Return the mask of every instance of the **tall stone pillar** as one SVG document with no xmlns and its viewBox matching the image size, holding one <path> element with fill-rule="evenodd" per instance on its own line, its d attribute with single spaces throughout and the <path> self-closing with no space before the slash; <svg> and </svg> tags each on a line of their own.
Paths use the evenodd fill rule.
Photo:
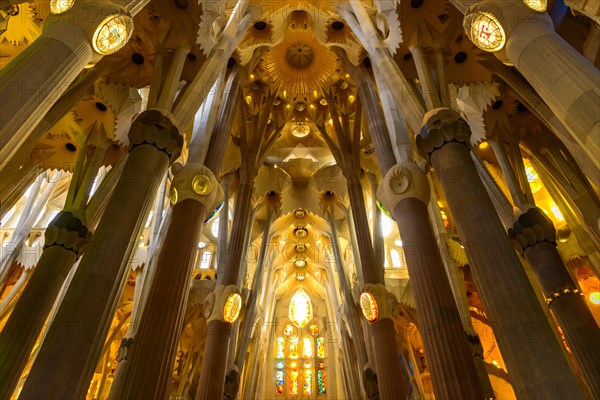
<svg viewBox="0 0 600 400">
<path fill-rule="evenodd" d="M 85 225 L 85 218 L 82 211 L 61 211 L 46 229 L 44 250 L 29 281 L 25 287 L 5 325 L 0 333 L 0 398 L 10 398 L 28 361 L 34 346 L 39 336 L 61 288 L 71 268 L 81 253 L 83 247 L 91 235 Z"/>
<path fill-rule="evenodd" d="M 577 285 L 569 273 L 561 258 L 556 246 L 555 237 L 556 232 L 554 226 L 547 216 L 538 208 L 532 207 L 519 216 L 509 234 L 518 251 L 522 254 L 529 263 L 541 286 L 547 302 L 553 313 L 566 338 L 567 342 L 595 399 L 600 397 L 600 330 Z"/>
<path fill-rule="evenodd" d="M 122 7 L 107 0 L 93 0 L 94 10 L 90 12 L 90 2 L 76 1 L 71 9 L 59 15 L 51 14 L 44 24 L 42 34 L 15 59 L 0 72 L 0 145 L 0 160 L 9 160 L 27 138 L 30 132 L 83 69 L 89 63 L 98 61 L 103 55 L 114 53 L 126 44 L 133 31 L 133 20 L 128 12 Z"/>
<path fill-rule="evenodd" d="M 474 4 L 466 11 L 464 23 L 466 32 L 474 43 L 488 51 L 494 51 L 498 58 L 510 61 L 528 81 L 557 117 L 566 127 L 576 141 L 598 167 L 600 166 L 600 114 L 597 109 L 600 102 L 600 71 L 589 61 L 556 33 L 550 16 L 545 12 L 536 12 L 528 8 L 522 0 L 499 1 L 492 0 Z M 492 37 L 486 36 L 497 27 L 501 29 Z M 505 45 L 499 40 L 491 40 L 496 38 L 505 40 Z"/>
<path fill-rule="evenodd" d="M 134 121 L 129 135 L 131 150 L 121 176 L 75 274 L 35 361 L 21 393 L 22 398 L 84 398 L 104 344 L 120 294 L 126 279 L 129 256 L 136 243 L 135 236 L 145 221 L 151 204 L 169 164 L 179 156 L 183 140 L 169 112 L 154 109 L 145 111 Z"/>
<path fill-rule="evenodd" d="M 126 362 L 121 361 L 117 370 L 118 382 L 116 378 L 110 393 L 111 399 L 132 398 L 164 398 L 170 380 L 178 344 L 183 326 L 183 322 L 195 257 L 207 212 L 214 209 L 222 199 L 222 191 L 211 171 L 202 165 L 193 163 L 185 166 L 175 177 L 171 186 L 171 202 L 173 206 L 171 219 L 167 233 L 161 249 L 152 284 L 136 335 L 133 340 L 126 343 Z"/>
<path fill-rule="evenodd" d="M 470 262 L 475 279 L 508 368 L 517 398 L 545 398 L 549 399 L 584 398 L 561 348 L 537 299 L 526 274 L 495 211 L 494 207 L 480 179 L 471 157 L 469 148 L 470 128 L 454 111 L 442 108 L 427 113 L 424 120 L 425 124 L 417 138 L 417 145 L 422 155 L 431 162 L 440 181 Z"/>
<path fill-rule="evenodd" d="M 431 374 L 436 396 L 443 398 L 480 399 L 484 397 L 472 357 L 469 343 L 462 324 L 433 230 L 429 217 L 427 205 L 430 199 L 430 187 L 426 176 L 415 163 L 404 163 L 397 165 L 388 171 L 378 193 L 379 200 L 392 211 L 398 223 L 415 298 L 419 320 L 419 328 L 430 360 Z"/>
</svg>

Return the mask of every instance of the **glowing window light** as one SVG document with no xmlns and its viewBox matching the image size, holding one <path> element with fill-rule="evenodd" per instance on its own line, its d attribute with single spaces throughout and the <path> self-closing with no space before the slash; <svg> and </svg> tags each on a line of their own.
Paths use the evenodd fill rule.
<svg viewBox="0 0 600 400">
<path fill-rule="evenodd" d="M 6 223 L 7 224 L 14 214 L 16 210 L 16 207 L 14 207 L 10 210 L 9 210 L 1 220 L 0 223 L 0 227 L 5 228 Z"/>
<path fill-rule="evenodd" d="M 550 207 L 551 210 L 557 221 L 560 222 L 564 221 L 564 217 L 560 211 L 558 207 L 555 203 L 552 203 Z"/>
<path fill-rule="evenodd" d="M 283 362 L 279 362 L 276 364 L 277 368 L 282 369 L 284 367 L 284 363 Z"/>
<path fill-rule="evenodd" d="M 384 214 L 383 213 L 380 220 L 381 224 L 381 227 L 382 233 L 384 237 L 388 237 L 392 232 L 394 227 L 393 221 Z"/>
<path fill-rule="evenodd" d="M 147 229 L 149 228 L 152 221 L 153 216 L 153 212 L 152 210 L 150 211 L 145 224 L 145 229 Z"/>
<path fill-rule="evenodd" d="M 308 327 L 308 331 L 310 335 L 315 336 L 317 335 L 319 331 L 319 327 L 315 324 L 313 324 Z"/>
<path fill-rule="evenodd" d="M 396 268 L 400 268 L 401 266 L 401 259 L 400 254 L 397 249 L 393 249 L 391 250 L 390 251 L 390 255 L 392 262 L 392 266 Z"/>
<path fill-rule="evenodd" d="M 51 0 L 49 6 L 50 6 L 50 10 L 52 14 L 60 14 L 65 12 L 69 10 L 74 5 L 75 1 L 76 0 Z"/>
<path fill-rule="evenodd" d="M 289 318 L 297 327 L 302 328 L 307 325 L 312 318 L 312 305 L 310 299 L 301 287 L 294 295 L 291 300 L 289 308 Z"/>
<path fill-rule="evenodd" d="M 313 342 L 311 338 L 303 338 L 303 357 L 305 358 L 309 358 L 313 356 Z"/>
<path fill-rule="evenodd" d="M 470 29 L 469 36 L 476 46 L 485 51 L 490 52 L 495 52 L 500 50 L 504 47 L 506 40 L 506 36 L 503 28 L 494 15 L 484 12 L 479 12 L 466 16 L 465 19 L 470 22 Z"/>
<path fill-rule="evenodd" d="M 209 269 L 213 254 L 214 253 L 208 252 L 204 252 L 201 258 L 200 269 Z"/>
<path fill-rule="evenodd" d="M 290 336 L 294 332 L 294 328 L 292 324 L 286 324 L 283 330 L 283 334 L 286 336 Z"/>
<path fill-rule="evenodd" d="M 124 47 L 128 40 L 133 29 L 133 20 L 131 17 L 124 15 L 113 15 L 107 17 L 98 27 L 94 34 L 92 43 L 95 51 L 103 55 L 107 55 L 112 54 Z"/>
<path fill-rule="evenodd" d="M 545 12 L 547 8 L 547 0 L 523 0 L 524 5 L 534 11 L 539 12 Z"/>
<path fill-rule="evenodd" d="M 592 292 L 589 296 L 589 298 L 590 302 L 596 305 L 600 305 L 600 292 L 596 291 L 597 292 Z"/>
<path fill-rule="evenodd" d="M 291 337 L 291 342 L 289 346 L 289 358 L 294 359 L 300 358 L 299 357 L 299 339 L 296 337 Z"/>
<path fill-rule="evenodd" d="M 326 392 L 326 374 L 324 370 L 321 369 L 317 371 L 317 378 L 318 390 L 319 394 L 325 394 Z"/>
<path fill-rule="evenodd" d="M 219 225 L 220 217 L 217 217 L 213 222 L 211 228 L 211 233 L 213 237 L 218 238 L 219 230 Z"/>
<path fill-rule="evenodd" d="M 298 394 L 298 375 L 299 375 L 298 371 L 294 370 L 290 372 L 290 394 L 294 395 Z"/>
<path fill-rule="evenodd" d="M 276 395 L 280 395 L 284 393 L 284 373 L 282 370 L 278 370 L 277 372 L 276 370 Z"/>
<path fill-rule="evenodd" d="M 303 388 L 304 394 L 312 394 L 313 378 L 312 370 L 308 369 L 306 369 L 303 374 L 304 378 L 304 386 Z"/>
<path fill-rule="evenodd" d="M 320 337 L 316 339 L 317 357 L 320 358 L 325 358 L 325 342 L 323 337 Z"/>
<path fill-rule="evenodd" d="M 283 337 L 279 337 L 277 340 L 277 353 L 276 358 L 284 358 L 285 340 Z"/>
<path fill-rule="evenodd" d="M 538 174 L 530 160 L 525 160 L 524 165 L 526 174 L 532 193 L 535 193 L 542 189 L 542 184 Z"/>
</svg>

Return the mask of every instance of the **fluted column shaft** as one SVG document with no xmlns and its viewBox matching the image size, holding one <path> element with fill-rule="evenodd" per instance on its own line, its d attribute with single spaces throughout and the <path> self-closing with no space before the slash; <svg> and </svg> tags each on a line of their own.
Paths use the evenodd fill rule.
<svg viewBox="0 0 600 400">
<path fill-rule="evenodd" d="M 544 213 L 539 208 L 530 208 L 518 218 L 509 234 L 518 249 L 529 263 L 541 286 L 548 303 L 566 338 L 567 342 L 595 399 L 600 397 L 600 333 L 600 329 L 577 286 L 564 264 L 556 246 L 555 237 L 555 229 L 552 223 Z"/>
<path fill-rule="evenodd" d="M 132 148 L 121 176 L 107 205 L 103 216 L 72 280 L 22 391 L 23 398 L 84 398 L 101 353 L 126 276 L 129 256 L 137 241 L 134 238 L 145 220 L 154 196 L 157 191 L 171 159 L 177 158 L 183 141 L 171 119 L 158 110 L 150 110 L 141 114 L 133 124 L 130 134 Z"/>
<path fill-rule="evenodd" d="M 425 125 L 416 140 L 422 155 L 429 158 L 440 180 L 472 268 L 475 279 L 512 379 L 513 386 L 518 398 L 545 398 L 549 399 L 584 398 L 523 268 L 509 240 L 479 177 L 468 148 L 470 133 L 468 126 L 455 112 L 448 109 L 437 109 L 425 115 Z"/>
<path fill-rule="evenodd" d="M 418 313 L 419 330 L 423 339 L 429 362 L 432 380 L 436 396 L 443 399 L 483 399 L 483 394 L 471 353 L 471 349 L 460 318 L 449 282 L 446 275 L 434 232 L 430 224 L 422 224 L 429 219 L 427 205 L 416 198 L 408 198 L 399 202 L 394 209 L 394 215 L 398 223 Z"/>
<path fill-rule="evenodd" d="M 30 279 L 18 300 L 0 335 L 0 398 L 9 398 L 16 386 L 60 290 L 83 245 L 89 237 L 88 231 L 81 220 L 69 212 L 61 212 L 47 228 L 45 248 Z"/>
<path fill-rule="evenodd" d="M 393 319 L 388 318 L 384 318 L 369 325 L 374 350 L 377 373 L 377 378 L 379 390 L 379 398 L 383 400 L 397 400 L 406 398 L 408 391 L 407 382 L 402 376 L 399 350 L 396 349 L 395 342 L 395 332 Z M 395 347 L 389 347 L 392 343 Z"/>
<path fill-rule="evenodd" d="M 183 325 L 183 318 L 189 292 L 188 288 L 193 268 L 194 257 L 205 220 L 207 210 L 203 204 L 191 199 L 187 199 L 173 206 L 172 215 L 167 234 L 161 249 L 152 284 L 136 335 L 126 356 L 128 365 L 124 376 L 119 378 L 121 385 L 111 388 L 110 399 L 128 398 L 143 399 L 164 398 L 170 380 L 179 338 Z"/>
</svg>

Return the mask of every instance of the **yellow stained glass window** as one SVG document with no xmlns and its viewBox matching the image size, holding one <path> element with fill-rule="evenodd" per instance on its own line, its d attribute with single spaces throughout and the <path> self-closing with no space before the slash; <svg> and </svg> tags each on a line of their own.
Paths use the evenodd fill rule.
<svg viewBox="0 0 600 400">
<path fill-rule="evenodd" d="M 312 370 L 309 369 L 305 369 L 303 375 L 304 379 L 304 383 L 303 388 L 304 394 L 312 394 L 313 379 L 313 375 Z"/>
<path fill-rule="evenodd" d="M 310 299 L 301 287 L 294 295 L 291 300 L 289 308 L 289 318 L 297 327 L 302 328 L 307 325 L 312 318 L 312 305 Z"/>
<path fill-rule="evenodd" d="M 290 394 L 294 395 L 298 394 L 298 376 L 299 374 L 297 370 L 292 370 L 290 373 Z"/>
<path fill-rule="evenodd" d="M 277 372 L 276 370 L 276 395 L 280 395 L 284 393 L 284 373 L 282 370 L 278 370 Z"/>
<path fill-rule="evenodd" d="M 289 350 L 289 358 L 295 359 L 299 358 L 299 341 L 298 337 L 292 337 L 290 341 Z"/>
<path fill-rule="evenodd" d="M 285 340 L 283 337 L 279 337 L 277 340 L 277 358 L 284 358 Z"/>
<path fill-rule="evenodd" d="M 310 338 L 303 338 L 303 357 L 305 358 L 309 358 L 313 357 L 313 340 Z"/>
<path fill-rule="evenodd" d="M 325 358 L 325 347 L 324 338 L 322 337 L 320 337 L 316 339 L 317 355 L 318 358 Z"/>
</svg>

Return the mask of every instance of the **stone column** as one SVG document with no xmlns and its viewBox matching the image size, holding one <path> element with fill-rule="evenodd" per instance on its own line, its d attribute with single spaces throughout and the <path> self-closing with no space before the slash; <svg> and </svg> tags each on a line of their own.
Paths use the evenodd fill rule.
<svg viewBox="0 0 600 400">
<path fill-rule="evenodd" d="M 471 355 L 470 346 L 459 315 L 456 304 L 444 266 L 429 217 L 427 205 L 430 199 L 430 191 L 429 182 L 424 174 L 415 163 L 405 163 L 397 165 L 388 171 L 377 195 L 384 205 L 393 211 L 400 231 L 419 318 L 419 329 L 431 362 L 432 379 L 436 396 L 443 398 L 483 399 L 483 393 Z"/>
<path fill-rule="evenodd" d="M 129 13 L 122 7 L 107 0 L 94 0 L 94 12 L 89 12 L 90 3 L 83 1 L 76 1 L 70 10 L 60 15 L 50 15 L 44 25 L 41 36 L 29 46 L 12 62 L 0 72 L 0 133 L 0 159 L 9 160 L 27 138 L 29 134 L 87 64 L 98 61 L 104 54 L 110 54 L 126 44 L 133 30 L 133 21 Z M 111 16 L 119 19 L 127 24 L 125 36 L 118 41 L 119 47 L 106 51 L 97 44 L 101 42 L 97 37 L 99 28 L 105 24 Z"/>
<path fill-rule="evenodd" d="M 532 207 L 519 216 L 509 234 L 518 251 L 522 254 L 529 263 L 541 286 L 547 302 L 564 334 L 586 382 L 595 398 L 600 398 L 600 361 L 598 357 L 600 353 L 600 330 L 577 285 L 569 273 L 561 258 L 556 246 L 555 237 L 556 231 L 550 219 L 538 208 Z"/>
<path fill-rule="evenodd" d="M 417 138 L 417 145 L 421 154 L 430 161 L 441 183 L 461 237 L 478 287 L 510 374 L 517 398 L 545 398 L 549 399 L 584 398 L 576 381 L 522 266 L 516 255 L 475 168 L 469 149 L 470 130 L 467 124 L 453 111 L 442 108 L 426 113 L 425 124 Z"/>
<path fill-rule="evenodd" d="M 162 246 L 150 290 L 136 335 L 122 351 L 126 353 L 125 362 L 121 361 L 109 397 L 113 399 L 128 398 L 164 398 L 170 380 L 178 344 L 183 326 L 183 322 L 189 291 L 189 286 L 194 264 L 198 244 L 208 210 L 212 210 L 222 200 L 222 191 L 211 171 L 202 165 L 192 163 L 185 166 L 175 177 L 171 185 L 171 201 L 173 209 L 168 231 Z"/>
<path fill-rule="evenodd" d="M 600 102 L 600 88 L 598 84 L 600 72 L 594 65 L 556 33 L 551 19 L 547 13 L 534 11 L 525 6 L 524 2 L 519 0 L 510 1 L 485 1 L 471 6 L 465 14 L 465 30 L 475 44 L 479 40 L 473 36 L 472 25 L 482 13 L 491 14 L 505 30 L 506 44 L 495 53 L 500 59 L 509 60 L 527 80 L 569 131 L 572 136 L 595 164 L 600 167 L 600 114 L 597 109 Z"/>
<path fill-rule="evenodd" d="M 61 211 L 46 229 L 44 250 L 31 277 L 0 334 L 0 398 L 9 398 L 16 387 L 27 362 L 60 290 L 71 268 L 81 253 L 83 247 L 91 235 L 85 225 L 85 219 L 82 212 Z"/>
<path fill-rule="evenodd" d="M 74 276 L 34 363 L 21 394 L 25 398 L 84 398 L 101 353 L 126 276 L 129 257 L 137 242 L 135 238 L 148 214 L 151 204 L 169 164 L 179 156 L 183 140 L 170 115 L 166 111 L 147 110 L 134 121 L 130 133 L 131 150 L 122 174 L 106 207 L 103 215 Z"/>
</svg>

